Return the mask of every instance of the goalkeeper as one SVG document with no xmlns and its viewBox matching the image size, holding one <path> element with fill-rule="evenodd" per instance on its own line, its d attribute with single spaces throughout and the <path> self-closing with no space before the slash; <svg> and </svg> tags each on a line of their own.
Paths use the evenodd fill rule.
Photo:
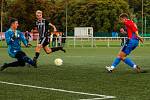
<svg viewBox="0 0 150 100">
<path fill-rule="evenodd" d="M 26 47 L 28 46 L 28 45 L 26 40 L 24 36 L 21 32 L 17 30 L 18 24 L 18 20 L 14 18 L 10 19 L 10 27 L 8 31 L 6 33 L 5 31 L 5 36 L 6 42 L 8 46 L 8 53 L 10 57 L 18 59 L 17 60 L 17 61 L 9 63 L 4 63 L 3 67 L 2 65 L 0 69 L 2 71 L 7 68 L 10 67 L 14 67 L 25 66 L 25 63 L 27 63 L 33 66 L 36 66 L 36 63 L 25 54 L 21 49 L 21 42 L 20 44 L 21 40 Z"/>
</svg>

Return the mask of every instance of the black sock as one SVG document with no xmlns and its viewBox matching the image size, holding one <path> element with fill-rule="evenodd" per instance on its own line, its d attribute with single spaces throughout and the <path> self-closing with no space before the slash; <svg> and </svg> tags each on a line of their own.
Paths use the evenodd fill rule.
<svg viewBox="0 0 150 100">
<path fill-rule="evenodd" d="M 41 53 L 37 52 L 35 54 L 35 58 L 38 59 L 38 58 L 40 54 Z"/>
<path fill-rule="evenodd" d="M 53 47 L 55 48 L 51 48 L 52 52 L 58 51 L 64 49 L 61 47 Z"/>
</svg>

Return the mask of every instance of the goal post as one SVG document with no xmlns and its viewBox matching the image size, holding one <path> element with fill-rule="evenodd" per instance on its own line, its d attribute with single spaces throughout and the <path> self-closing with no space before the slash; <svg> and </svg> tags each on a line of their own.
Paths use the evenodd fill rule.
<svg viewBox="0 0 150 100">
<path fill-rule="evenodd" d="M 93 47 L 93 42 L 94 44 L 93 39 L 93 27 L 75 27 L 74 30 L 74 38 L 75 36 L 74 40 L 74 46 L 76 42 L 75 41 L 76 41 L 76 37 L 79 38 L 80 38 L 80 42 L 81 42 L 83 48 L 83 42 L 86 41 L 88 41 L 86 43 L 91 41 L 90 45 L 91 43 L 91 47 Z"/>
<path fill-rule="evenodd" d="M 74 36 L 77 37 L 93 37 L 93 27 L 75 27 L 74 30 Z"/>
</svg>

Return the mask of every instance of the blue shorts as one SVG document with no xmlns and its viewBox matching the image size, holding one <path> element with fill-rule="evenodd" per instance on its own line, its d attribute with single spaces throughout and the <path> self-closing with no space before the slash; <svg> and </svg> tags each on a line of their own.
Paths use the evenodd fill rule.
<svg viewBox="0 0 150 100">
<path fill-rule="evenodd" d="M 124 45 L 121 51 L 128 55 L 132 52 L 130 51 L 132 51 L 138 46 L 139 42 L 139 40 L 137 39 L 128 39 Z"/>
</svg>

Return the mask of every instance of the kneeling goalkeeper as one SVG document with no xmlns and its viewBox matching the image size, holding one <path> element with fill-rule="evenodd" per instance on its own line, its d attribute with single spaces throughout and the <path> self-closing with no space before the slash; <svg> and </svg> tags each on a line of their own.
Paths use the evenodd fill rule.
<svg viewBox="0 0 150 100">
<path fill-rule="evenodd" d="M 13 18 L 11 19 L 10 20 L 10 27 L 8 31 L 6 33 L 5 31 L 5 36 L 6 42 L 8 46 L 8 53 L 10 57 L 18 59 L 17 60 L 17 61 L 9 63 L 5 63 L 3 66 L 2 65 L 0 70 L 2 71 L 7 68 L 10 67 L 14 67 L 25 66 L 25 63 L 27 63 L 33 66 L 36 66 L 36 63 L 25 54 L 21 49 L 21 40 L 26 47 L 28 46 L 28 45 L 26 40 L 24 36 L 21 32 L 17 30 L 17 28 L 19 24 L 18 25 L 18 20 L 14 18 Z"/>
</svg>

